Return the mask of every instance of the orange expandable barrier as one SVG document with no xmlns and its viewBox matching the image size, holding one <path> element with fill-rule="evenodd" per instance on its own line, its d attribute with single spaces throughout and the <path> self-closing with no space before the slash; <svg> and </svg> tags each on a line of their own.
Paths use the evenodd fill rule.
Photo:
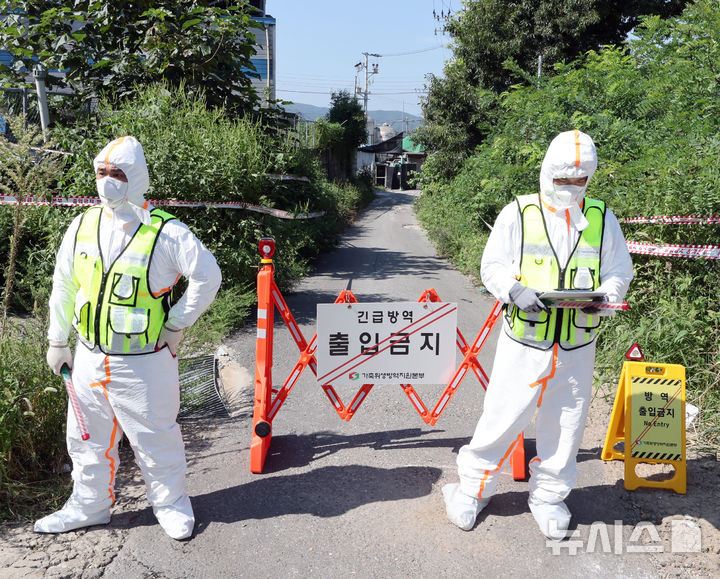
<svg viewBox="0 0 720 579">
<path fill-rule="evenodd" d="M 317 333 L 308 343 L 304 337 L 274 280 L 274 268 L 270 257 L 273 253 L 266 248 L 257 280 L 257 291 L 258 297 L 254 409 L 252 435 L 250 450 L 250 468 L 252 473 L 261 473 L 272 437 L 272 422 L 298 380 L 307 367 L 317 376 L 317 363 L 315 357 Z M 486 390 L 489 379 L 477 358 L 502 312 L 502 303 L 496 302 L 478 335 L 470 347 L 458 328 L 456 342 L 464 358 L 446 388 L 430 411 L 411 384 L 400 384 L 403 390 L 425 423 L 431 426 L 435 424 L 468 373 L 472 371 Z M 272 383 L 274 310 L 277 309 L 300 351 L 299 359 L 280 389 L 274 389 Z M 320 385 L 340 418 L 350 421 L 372 389 L 374 384 L 363 384 L 347 406 L 331 384 Z M 525 480 L 526 470 L 524 447 L 521 442 L 510 458 L 514 480 Z M 423 292 L 417 302 L 442 302 L 439 296 L 433 288 Z M 350 290 L 342 290 L 334 303 L 358 303 L 357 299 Z"/>
</svg>

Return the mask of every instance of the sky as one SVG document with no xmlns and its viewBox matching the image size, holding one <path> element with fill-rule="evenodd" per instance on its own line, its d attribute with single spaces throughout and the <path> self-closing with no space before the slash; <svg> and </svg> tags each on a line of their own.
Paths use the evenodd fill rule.
<svg viewBox="0 0 720 579">
<path fill-rule="evenodd" d="M 276 97 L 284 100 L 325 107 L 329 106 L 331 92 L 345 89 L 353 94 L 356 74 L 355 64 L 365 61 L 364 52 L 384 55 L 379 58 L 369 57 L 369 68 L 378 63 L 378 73 L 370 77 L 368 110 L 395 110 L 421 116 L 420 98 L 426 83 L 425 75 L 429 72 L 441 77 L 445 61 L 451 58 L 452 52 L 447 46 L 450 37 L 441 33 L 442 24 L 433 18 L 433 9 L 438 13 L 462 8 L 459 0 L 266 0 L 266 13 L 276 19 Z M 357 77 L 364 90 L 364 70 Z"/>
</svg>

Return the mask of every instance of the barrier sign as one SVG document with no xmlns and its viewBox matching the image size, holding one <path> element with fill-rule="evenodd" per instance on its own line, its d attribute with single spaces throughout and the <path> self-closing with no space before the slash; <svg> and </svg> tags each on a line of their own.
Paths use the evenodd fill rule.
<svg viewBox="0 0 720 579">
<path fill-rule="evenodd" d="M 630 423 L 631 457 L 657 459 L 676 461 L 681 459 L 681 443 L 683 436 L 681 399 L 682 383 L 681 379 L 659 378 L 655 376 L 631 376 L 631 416 Z"/>
<path fill-rule="evenodd" d="M 321 384 L 346 384 L 381 383 L 448 384 L 455 372 L 457 323 L 457 304 L 445 302 L 394 302 L 380 303 L 317 304 L 317 349 L 315 354 L 318 366 L 317 377 Z"/>
<path fill-rule="evenodd" d="M 625 459 L 625 489 L 632 490 L 642 487 L 669 488 L 682 495 L 686 492 L 685 421 L 685 367 L 673 364 L 654 364 L 643 361 L 624 363 L 602 454 L 603 460 Z M 638 463 L 671 464 L 676 471 L 670 480 L 651 480 L 638 476 L 635 469 Z M 615 448 L 621 441 L 625 447 L 621 450 Z"/>
</svg>

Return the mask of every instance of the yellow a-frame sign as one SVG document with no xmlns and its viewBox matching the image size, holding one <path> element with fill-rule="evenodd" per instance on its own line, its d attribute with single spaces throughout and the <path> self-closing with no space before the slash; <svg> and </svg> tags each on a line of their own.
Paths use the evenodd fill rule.
<svg viewBox="0 0 720 579">
<path fill-rule="evenodd" d="M 608 430 L 602 452 L 602 460 L 625 459 L 625 489 L 634 490 L 640 487 L 667 488 L 681 494 L 686 493 L 685 387 L 685 366 L 672 364 L 657 364 L 644 362 L 624 362 Z M 675 473 L 671 479 L 662 481 L 649 480 L 636 475 L 636 465 L 640 463 L 660 464 L 665 463 L 673 465 Z M 617 450 L 616 445 L 624 441 L 624 450 Z"/>
</svg>

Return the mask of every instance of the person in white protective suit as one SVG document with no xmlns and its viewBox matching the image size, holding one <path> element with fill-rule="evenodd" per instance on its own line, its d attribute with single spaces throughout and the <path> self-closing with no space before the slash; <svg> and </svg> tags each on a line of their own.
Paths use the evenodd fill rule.
<svg viewBox="0 0 720 579">
<path fill-rule="evenodd" d="M 577 477 L 576 460 L 590 400 L 595 352 L 595 334 L 602 317 L 615 310 L 550 308 L 537 296 L 542 292 L 561 289 L 601 291 L 607 301 L 616 302 L 623 300 L 633 275 L 631 260 L 617 219 L 604 203 L 584 196 L 597 164 L 596 148 L 590 136 L 576 130 L 560 133 L 551 143 L 542 164 L 539 194 L 520 196 L 501 211 L 490 234 L 480 265 L 483 283 L 496 298 L 507 305 L 482 413 L 471 441 L 460 449 L 457 460 L 460 482 L 442 487 L 448 519 L 463 530 L 470 530 L 496 490 L 499 474 L 536 412 L 537 456 L 530 461 L 529 507 L 544 536 L 557 540 L 566 536 L 571 514 L 564 502 Z"/>
<path fill-rule="evenodd" d="M 110 508 L 115 499 L 114 484 L 119 461 L 118 444 L 124 432 L 128 439 L 146 483 L 147 497 L 161 526 L 170 537 L 180 540 L 191 536 L 194 526 L 194 512 L 185 488 L 186 463 L 182 436 L 176 419 L 179 408 L 179 384 L 176 352 L 185 328 L 192 325 L 213 300 L 221 282 L 221 273 L 213 256 L 187 227 L 171 215 L 151 206 L 143 197 L 149 186 L 149 176 L 142 146 L 134 137 L 128 136 L 111 141 L 94 160 L 97 188 L 102 205 L 91 208 L 71 222 L 58 251 L 50 303 L 48 364 L 57 375 L 65 364 L 72 369 L 72 381 L 90 438 L 84 442 L 74 413 L 68 410 L 67 445 L 73 464 L 73 492 L 62 509 L 35 522 L 35 532 L 56 533 L 110 522 Z M 170 291 L 182 275 L 187 279 L 187 289 L 177 303 L 170 307 Z M 79 335 L 74 360 L 67 343 L 72 324 Z"/>
</svg>

